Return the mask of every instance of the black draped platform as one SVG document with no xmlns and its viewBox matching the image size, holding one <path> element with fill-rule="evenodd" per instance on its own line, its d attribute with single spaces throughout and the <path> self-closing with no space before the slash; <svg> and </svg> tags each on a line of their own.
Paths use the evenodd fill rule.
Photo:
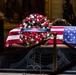
<svg viewBox="0 0 76 75">
<path fill-rule="evenodd" d="M 12 69 L 14 71 L 18 71 L 19 69 L 19 73 L 21 71 L 28 71 L 29 70 L 31 72 L 37 71 L 42 72 L 40 71 L 44 72 L 44 71 L 49 73 L 50 72 L 53 70 L 53 48 L 47 47 L 38 47 L 30 50 L 29 49 L 24 51 L 24 52 L 19 53 L 9 54 L 4 55 L 2 60 L 1 63 L 0 67 L 0 71 L 2 71 L 2 68 L 5 72 L 5 69 L 9 71 L 10 70 Z M 69 48 L 57 48 L 57 69 L 59 69 L 67 65 L 73 61 L 76 60 L 76 51 L 73 50 Z M 66 71 L 70 73 L 71 72 L 72 73 L 76 73 L 76 66 L 74 66 L 70 68 L 65 70 L 66 73 Z M 9 47 L 5 49 L 6 52 L 10 51 L 19 50 L 22 48 L 10 47 L 9 49 Z"/>
</svg>

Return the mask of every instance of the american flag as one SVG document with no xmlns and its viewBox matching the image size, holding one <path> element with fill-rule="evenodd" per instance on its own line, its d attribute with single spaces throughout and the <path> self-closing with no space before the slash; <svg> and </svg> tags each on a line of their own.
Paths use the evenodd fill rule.
<svg viewBox="0 0 76 75">
<path fill-rule="evenodd" d="M 20 34 L 19 36 L 20 32 L 20 27 L 13 29 L 10 31 L 9 30 L 8 36 L 5 43 L 5 47 L 8 47 L 9 45 L 16 44 L 22 44 L 23 43 L 20 38 Z M 50 31 L 52 34 L 55 32 L 57 33 L 57 44 L 62 44 L 62 42 L 58 39 L 63 39 L 63 33 L 65 26 L 51 26 Z M 51 39 L 47 41 L 49 44 L 53 44 L 53 35 L 51 35 Z"/>
<path fill-rule="evenodd" d="M 66 26 L 64 30 L 63 38 L 64 40 L 65 41 L 70 44 L 76 44 L 76 26 Z"/>
<path fill-rule="evenodd" d="M 57 38 L 56 42 L 57 44 L 61 44 L 63 43 L 59 40 L 62 39 L 63 39 L 63 34 L 65 26 L 51 26 L 51 30 L 50 30 L 52 34 L 51 37 L 50 41 L 49 39 L 48 42 L 49 44 L 53 44 L 54 38 L 53 33 L 57 33 L 56 40 Z"/>
</svg>

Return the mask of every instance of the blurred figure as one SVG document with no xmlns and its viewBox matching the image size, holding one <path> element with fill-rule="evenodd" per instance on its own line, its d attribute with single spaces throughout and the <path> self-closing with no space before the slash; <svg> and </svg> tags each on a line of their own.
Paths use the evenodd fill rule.
<svg viewBox="0 0 76 75">
<path fill-rule="evenodd" d="M 5 16 L 9 19 L 10 19 L 12 12 L 11 13 L 12 9 L 12 1 L 10 0 L 5 0 L 5 6 L 6 10 L 5 8 L 6 12 L 5 10 Z"/>
<path fill-rule="evenodd" d="M 19 14 L 19 5 L 17 1 L 18 0 L 5 0 L 5 6 L 6 10 L 5 15 L 9 21 L 9 22 L 13 22 L 14 20 L 14 16 L 17 14 Z"/>
<path fill-rule="evenodd" d="M 21 19 L 25 18 L 27 16 L 32 13 L 37 13 L 37 6 L 36 8 L 37 4 L 36 6 L 36 0 L 22 0 L 22 6 L 21 15 Z"/>
<path fill-rule="evenodd" d="M 23 19 L 24 18 L 28 15 L 29 15 L 30 10 L 31 12 L 30 7 L 30 0 L 22 0 L 22 4 L 20 17 L 19 18 L 21 22 Z"/>
<path fill-rule="evenodd" d="M 20 20 L 24 20 L 22 19 L 24 18 L 30 14 L 37 13 L 44 15 L 43 12 L 44 14 L 44 0 L 22 0 L 22 7 L 20 16 Z"/>
<path fill-rule="evenodd" d="M 30 0 L 31 2 L 31 13 L 39 13 L 40 14 L 38 11 L 38 5 L 36 0 Z"/>
<path fill-rule="evenodd" d="M 66 1 L 64 5 L 63 6 L 63 19 L 65 19 L 71 23 L 73 25 L 74 25 L 75 17 L 75 16 L 72 5 L 70 2 L 70 0 L 64 0 Z"/>
</svg>

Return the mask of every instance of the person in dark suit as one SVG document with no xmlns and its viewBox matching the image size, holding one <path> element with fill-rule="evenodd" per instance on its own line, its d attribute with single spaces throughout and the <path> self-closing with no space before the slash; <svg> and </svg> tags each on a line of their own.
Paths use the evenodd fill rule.
<svg viewBox="0 0 76 75">
<path fill-rule="evenodd" d="M 26 17 L 27 16 L 30 14 L 35 13 L 39 12 L 38 11 L 37 8 L 37 4 L 36 0 L 22 0 L 22 16 Z"/>
<path fill-rule="evenodd" d="M 29 16 L 29 14 L 31 10 L 30 11 L 31 6 L 30 8 L 31 4 L 30 6 L 30 0 L 22 0 L 22 3 L 20 16 L 20 21 L 22 21 L 28 14 Z"/>
<path fill-rule="evenodd" d="M 74 25 L 75 15 L 74 13 L 72 3 L 71 5 L 70 0 L 65 0 L 66 2 L 63 6 L 63 19 L 65 19 L 71 23 L 73 25 Z"/>
<path fill-rule="evenodd" d="M 10 0 L 5 0 L 5 9 L 6 7 L 5 11 L 6 9 L 5 15 L 9 20 L 11 18 L 12 8 L 12 1 Z"/>
<path fill-rule="evenodd" d="M 15 14 L 19 14 L 20 11 L 18 1 L 16 0 L 5 0 L 5 9 L 6 7 L 5 11 L 5 15 L 9 22 L 14 22 L 15 18 Z"/>
</svg>

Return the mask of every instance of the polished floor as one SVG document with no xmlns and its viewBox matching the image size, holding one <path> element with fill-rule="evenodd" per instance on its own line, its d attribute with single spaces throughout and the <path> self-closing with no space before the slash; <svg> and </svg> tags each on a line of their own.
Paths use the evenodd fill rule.
<svg viewBox="0 0 76 75">
<path fill-rule="evenodd" d="M 50 75 L 48 74 L 31 74 L 19 73 L 0 73 L 0 75 Z M 58 74 L 61 75 L 76 75 L 76 74 Z"/>
</svg>

